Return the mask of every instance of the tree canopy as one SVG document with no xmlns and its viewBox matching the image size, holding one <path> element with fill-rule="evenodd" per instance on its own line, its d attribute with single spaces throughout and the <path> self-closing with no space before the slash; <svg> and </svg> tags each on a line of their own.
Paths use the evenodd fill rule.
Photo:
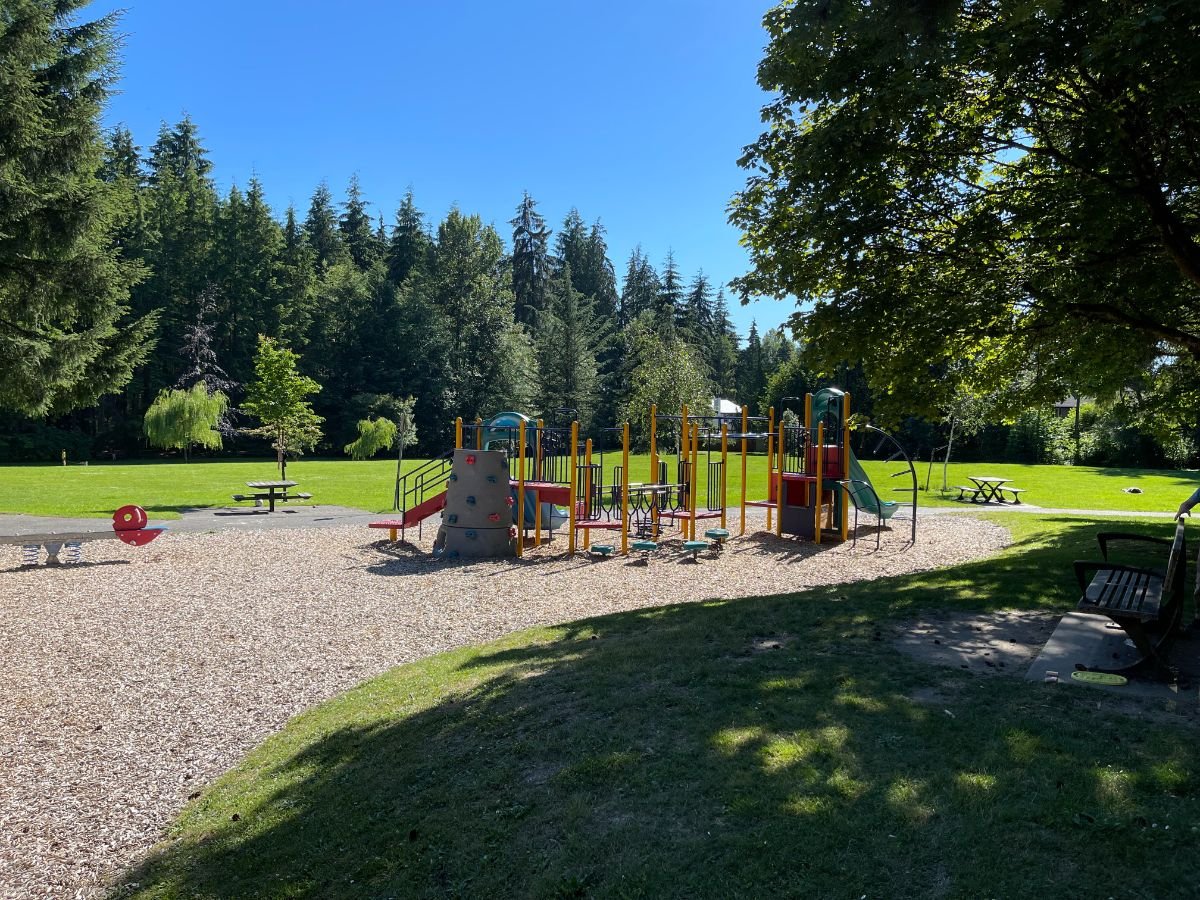
<svg viewBox="0 0 1200 900">
<path fill-rule="evenodd" d="M 86 406 L 126 383 L 149 349 L 153 316 L 132 320 L 127 317 L 129 290 L 142 274 L 138 263 L 121 258 L 113 242 L 121 197 L 100 174 L 104 146 L 98 121 L 113 80 L 115 16 L 82 23 L 75 15 L 85 0 L 1 0 L 0 5 L 0 359 L 0 406 L 34 415 Z"/>
<path fill-rule="evenodd" d="M 740 161 L 753 174 L 731 204 L 731 221 L 744 230 L 753 269 L 736 283 L 743 295 L 795 296 L 801 305 L 794 319 L 816 366 L 829 373 L 839 361 L 862 362 L 877 392 L 908 412 L 936 412 L 960 391 L 1001 392 L 1015 404 L 1084 392 L 1113 392 L 1135 379 L 1194 383 L 1200 355 L 1200 32 L 1200 6 L 1190 0 L 1071 4 L 1048 0 L 936 0 L 887 4 L 857 0 L 797 0 L 779 5 L 764 17 L 771 40 L 758 72 L 760 85 L 777 96 L 763 111 L 768 128 Z"/>
</svg>

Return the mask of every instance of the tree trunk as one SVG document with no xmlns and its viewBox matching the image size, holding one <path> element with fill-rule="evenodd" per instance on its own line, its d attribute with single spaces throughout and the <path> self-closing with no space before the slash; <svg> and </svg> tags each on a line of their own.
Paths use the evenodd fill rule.
<svg viewBox="0 0 1200 900">
<path fill-rule="evenodd" d="M 943 464 L 943 477 L 942 492 L 948 491 L 948 465 L 952 450 L 955 425 L 955 419 L 952 415 L 950 422 L 950 432 Z"/>
</svg>

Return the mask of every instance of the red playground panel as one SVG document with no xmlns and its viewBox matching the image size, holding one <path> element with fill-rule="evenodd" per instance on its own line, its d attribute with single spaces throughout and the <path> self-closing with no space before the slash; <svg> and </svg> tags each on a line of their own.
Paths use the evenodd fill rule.
<svg viewBox="0 0 1200 900">
<path fill-rule="evenodd" d="M 444 509 L 446 504 L 446 490 L 405 511 L 403 515 L 401 527 L 408 527 L 416 524 L 431 515 Z"/>
</svg>

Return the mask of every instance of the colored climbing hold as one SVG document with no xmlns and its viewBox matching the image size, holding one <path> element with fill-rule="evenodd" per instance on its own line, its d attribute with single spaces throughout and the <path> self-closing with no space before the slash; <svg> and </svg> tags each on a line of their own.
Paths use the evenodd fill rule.
<svg viewBox="0 0 1200 900">
<path fill-rule="evenodd" d="M 450 482 L 451 481 L 457 481 L 457 475 L 453 473 L 451 473 L 449 477 Z"/>
<path fill-rule="evenodd" d="M 487 475 L 487 483 L 497 483 L 497 479 L 495 475 Z"/>
<path fill-rule="evenodd" d="M 467 465 L 474 465 L 476 461 L 476 457 L 473 455 L 467 455 L 465 459 Z"/>
<path fill-rule="evenodd" d="M 506 498 L 506 505 L 510 507 L 514 506 L 515 501 L 514 500 L 511 496 Z"/>
<path fill-rule="evenodd" d="M 477 532 L 473 530 L 467 530 L 465 533 L 465 537 L 468 539 L 475 539 L 477 536 Z"/>
<path fill-rule="evenodd" d="M 466 501 L 468 505 L 476 505 L 476 499 L 473 495 L 466 497 Z"/>
<path fill-rule="evenodd" d="M 489 521 L 496 522 L 500 521 L 501 516 L 497 513 L 493 513 L 488 516 Z"/>
<path fill-rule="evenodd" d="M 447 524 L 455 524 L 459 517 L 455 514 L 450 514 L 447 518 Z"/>
</svg>

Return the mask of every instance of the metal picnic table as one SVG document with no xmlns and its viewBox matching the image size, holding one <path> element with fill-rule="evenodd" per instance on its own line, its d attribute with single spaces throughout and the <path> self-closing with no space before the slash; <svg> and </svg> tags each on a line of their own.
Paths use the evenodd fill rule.
<svg viewBox="0 0 1200 900">
<path fill-rule="evenodd" d="M 290 480 L 274 480 L 272 481 L 254 481 L 246 482 L 246 486 L 258 492 L 266 492 L 265 496 L 256 496 L 252 499 L 267 499 L 269 506 L 269 512 L 275 512 L 275 503 L 277 499 L 287 500 L 287 490 L 298 485 L 298 483 Z"/>
<path fill-rule="evenodd" d="M 979 502 L 986 502 L 995 501 L 1001 503 L 1006 502 L 1001 493 L 1003 485 L 1011 483 L 1011 479 L 986 476 L 968 476 L 968 479 L 978 487 Z"/>
</svg>

